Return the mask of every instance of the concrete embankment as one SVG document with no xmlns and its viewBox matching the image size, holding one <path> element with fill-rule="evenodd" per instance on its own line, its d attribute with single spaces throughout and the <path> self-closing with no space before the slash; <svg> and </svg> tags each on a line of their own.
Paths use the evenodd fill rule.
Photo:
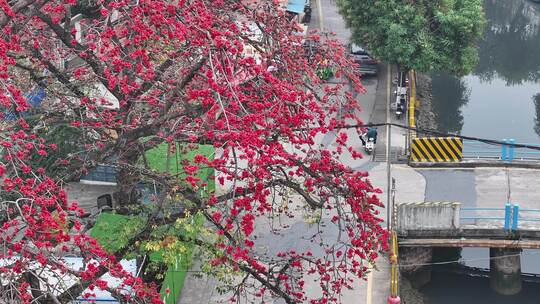
<svg viewBox="0 0 540 304">
<path fill-rule="evenodd" d="M 416 73 L 416 91 L 418 103 L 417 112 L 417 126 L 421 128 L 427 129 L 431 129 L 438 130 L 437 118 L 432 109 L 432 80 L 430 76 L 426 74 L 422 73 Z"/>
</svg>

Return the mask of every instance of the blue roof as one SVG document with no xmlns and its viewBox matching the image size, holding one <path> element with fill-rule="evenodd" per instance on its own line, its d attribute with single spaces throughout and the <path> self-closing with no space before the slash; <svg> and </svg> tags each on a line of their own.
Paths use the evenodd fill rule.
<svg viewBox="0 0 540 304">
<path fill-rule="evenodd" d="M 40 107 L 41 103 L 45 97 L 46 93 L 44 89 L 40 87 L 38 87 L 33 91 L 26 94 L 25 93 L 25 98 L 26 96 L 28 102 L 32 108 L 36 108 Z M 9 109 L 7 109 L 3 111 L 4 115 L 3 120 L 8 121 L 12 121 L 17 119 L 17 115 L 12 111 Z"/>
<path fill-rule="evenodd" d="M 4 115 L 3 120 L 8 121 L 13 121 L 17 119 L 17 117 L 13 112 L 9 110 L 5 110 L 4 113 Z"/>
<path fill-rule="evenodd" d="M 46 94 L 44 89 L 40 87 L 39 87 L 32 92 L 27 94 L 26 97 L 28 99 L 28 103 L 34 108 L 39 107 L 43 99 L 45 98 Z"/>
<path fill-rule="evenodd" d="M 288 3 L 286 11 L 287 9 L 287 11 L 299 14 L 304 12 L 305 2 L 305 0 L 289 0 Z"/>
</svg>

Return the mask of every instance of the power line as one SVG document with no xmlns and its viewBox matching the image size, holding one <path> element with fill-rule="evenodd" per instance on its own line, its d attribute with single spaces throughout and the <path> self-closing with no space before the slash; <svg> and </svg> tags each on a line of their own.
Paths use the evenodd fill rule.
<svg viewBox="0 0 540 304">
<path fill-rule="evenodd" d="M 402 264 L 398 263 L 398 267 L 418 267 L 425 266 L 444 265 L 464 263 L 466 262 L 487 261 L 518 256 L 531 256 L 540 254 L 540 250 L 536 250 L 531 253 L 523 253 L 511 254 L 494 257 L 480 258 L 462 259 L 445 261 L 437 262 L 424 263 Z M 199 270 L 170 270 L 167 272 L 180 273 L 178 272 L 195 273 L 202 273 L 205 271 Z M 377 267 L 377 269 L 391 269 L 391 267 Z"/>
<path fill-rule="evenodd" d="M 408 264 L 397 264 L 401 267 L 409 267 L 422 266 L 441 265 L 445 265 L 459 263 L 468 262 L 483 261 L 487 261 L 506 258 L 508 257 L 523 256 L 530 256 L 540 254 L 540 250 L 536 250 L 536 251 L 528 254 L 524 253 L 511 254 L 507 255 L 503 255 L 495 257 L 480 258 L 466 259 L 453 260 L 449 261 L 435 262 L 426 263 Z M 390 267 L 387 268 L 390 269 Z"/>
<path fill-rule="evenodd" d="M 370 123 L 366 124 L 347 125 L 336 127 L 334 129 L 350 129 L 357 128 L 374 127 L 390 125 L 400 128 L 418 132 L 419 133 L 431 134 L 443 137 L 455 137 L 463 139 L 482 142 L 487 144 L 503 146 L 501 145 L 510 145 L 516 148 L 523 148 L 536 150 L 540 150 L 540 146 L 531 145 L 527 144 L 513 143 L 509 144 L 509 143 L 503 141 L 463 135 L 452 133 L 447 133 L 432 129 L 421 128 L 417 127 L 414 128 L 409 126 L 404 125 L 395 123 Z"/>
</svg>

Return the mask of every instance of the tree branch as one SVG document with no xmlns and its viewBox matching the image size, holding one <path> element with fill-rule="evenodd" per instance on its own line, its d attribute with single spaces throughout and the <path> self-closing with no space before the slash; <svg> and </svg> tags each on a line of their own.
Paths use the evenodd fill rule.
<svg viewBox="0 0 540 304">
<path fill-rule="evenodd" d="M 179 93 L 183 91 L 186 86 L 192 81 L 196 74 L 202 67 L 206 62 L 207 58 L 205 57 L 201 57 L 194 66 L 190 68 L 187 74 L 181 81 L 174 89 L 171 93 L 171 97 L 166 103 L 163 112 L 163 114 L 169 113 L 168 112 L 172 105 L 172 101 L 173 101 L 175 96 L 179 95 Z"/>
<path fill-rule="evenodd" d="M 17 13 L 35 3 L 37 1 L 35 0 L 21 0 L 17 2 L 11 7 L 11 10 L 15 13 Z M 11 21 L 11 17 L 4 13 L 0 18 L 0 28 L 2 28 L 7 25 L 8 22 Z M 43 2 L 45 3 L 49 1 L 47 0 Z"/>
<path fill-rule="evenodd" d="M 76 51 L 77 55 L 89 65 L 94 72 L 100 79 L 100 80 L 105 86 L 119 101 L 124 99 L 124 94 L 120 92 L 119 88 L 111 88 L 109 82 L 105 76 L 104 69 L 102 61 L 97 58 L 91 50 L 75 41 L 71 34 L 65 31 L 60 25 L 56 24 L 52 21 L 51 17 L 39 11 L 37 13 L 38 18 L 45 22 L 48 26 L 56 35 L 63 43 L 65 46 Z M 85 56 L 80 56 L 81 53 L 85 53 Z"/>
</svg>

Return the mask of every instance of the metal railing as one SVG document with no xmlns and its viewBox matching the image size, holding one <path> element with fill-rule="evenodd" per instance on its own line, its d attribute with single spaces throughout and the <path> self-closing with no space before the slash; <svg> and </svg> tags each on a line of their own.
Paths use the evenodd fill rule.
<svg viewBox="0 0 540 304">
<path fill-rule="evenodd" d="M 416 74 L 414 70 L 411 70 L 409 74 L 409 81 L 410 91 L 408 113 L 408 120 L 409 126 L 413 129 L 417 128 L 416 127 L 415 110 L 417 100 L 416 97 Z M 416 135 L 416 131 L 410 131 L 410 137 L 408 138 L 415 138 L 417 134 Z"/>
<path fill-rule="evenodd" d="M 479 208 L 471 207 L 461 208 L 460 220 L 472 220 L 476 221 L 480 220 L 489 221 L 500 221 L 503 225 L 505 231 L 516 231 L 520 229 L 520 224 L 524 222 L 540 222 L 540 209 L 521 209 L 518 204 L 512 204 L 508 203 L 502 208 Z M 479 211 L 487 214 L 475 214 Z"/>
<path fill-rule="evenodd" d="M 391 233 L 391 239 L 392 251 L 390 256 L 391 270 L 391 289 L 390 298 L 398 298 L 399 294 L 399 279 L 398 256 L 398 243 L 397 234 L 394 230 Z"/>
<path fill-rule="evenodd" d="M 512 139 L 504 139 L 502 140 L 508 144 L 501 145 L 489 144 L 477 141 L 469 140 L 463 140 L 463 158 L 468 159 L 489 159 L 506 161 L 521 160 L 540 160 L 540 150 L 531 150 L 533 149 L 515 147 L 516 144 L 520 144 L 538 147 L 540 148 L 540 144 L 534 143 L 517 143 Z"/>
<path fill-rule="evenodd" d="M 505 220 L 505 216 L 482 216 L 484 215 L 477 216 L 473 215 L 463 216 L 460 215 L 460 220 Z M 481 211 L 493 212 L 497 212 L 497 215 L 502 211 L 504 214 L 505 208 L 473 208 L 463 207 L 459 210 L 463 213 L 467 213 Z"/>
<path fill-rule="evenodd" d="M 519 205 L 515 205 L 517 209 L 515 210 L 517 218 L 516 221 L 531 222 L 540 222 L 540 209 L 530 209 L 522 208 L 524 209 L 519 208 Z M 521 216 L 524 212 L 525 216 Z M 533 215 L 538 215 L 534 218 Z"/>
<path fill-rule="evenodd" d="M 512 226 L 512 230 L 517 230 L 517 221 L 512 221 L 512 216 L 513 212 L 510 204 L 506 204 L 504 208 L 495 208 L 487 207 L 483 208 L 469 207 L 461 208 L 460 220 L 474 220 L 476 224 L 476 222 L 480 220 L 485 221 L 499 221 L 504 224 L 504 228 L 507 232 L 510 228 L 511 224 L 515 223 L 515 226 Z M 480 211 L 484 214 L 479 215 L 476 213 Z M 465 217 L 463 213 L 467 214 Z M 485 213 L 488 213 L 487 216 Z"/>
<path fill-rule="evenodd" d="M 390 293 L 390 295 L 388 299 L 388 303 L 400 303 L 399 290 L 399 280 L 398 245 L 398 239 L 397 234 L 395 229 L 397 222 L 397 208 L 392 199 L 392 208 L 391 206 L 392 213 L 390 219 L 388 219 L 390 222 L 390 243 L 391 247 L 389 257 L 391 268 Z"/>
</svg>

